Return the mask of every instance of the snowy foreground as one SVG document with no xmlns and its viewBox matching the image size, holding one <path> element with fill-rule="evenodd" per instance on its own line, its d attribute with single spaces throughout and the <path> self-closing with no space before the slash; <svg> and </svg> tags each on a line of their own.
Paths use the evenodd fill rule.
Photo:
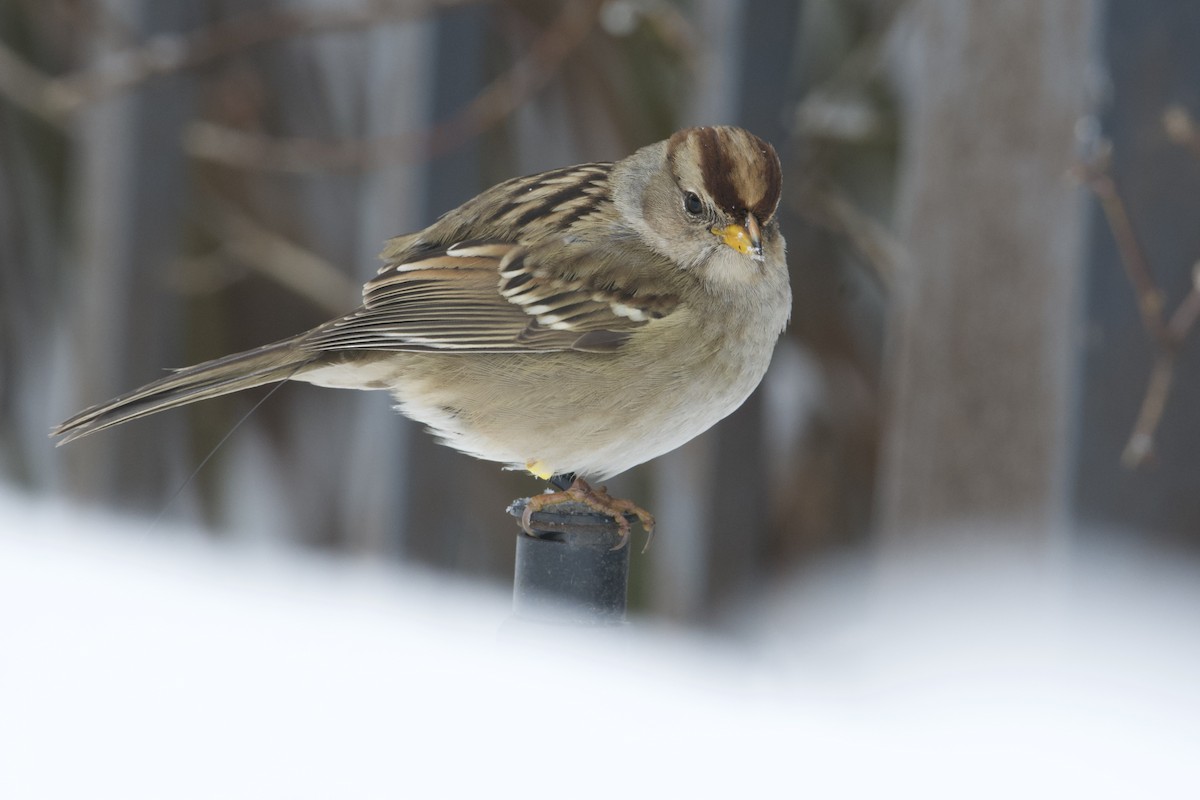
<svg viewBox="0 0 1200 800">
<path fill-rule="evenodd" d="M 994 576 L 997 570 L 924 570 L 908 590 L 875 591 L 861 569 L 810 577 L 748 616 L 735 643 L 641 623 L 615 634 L 521 628 L 508 621 L 508 597 L 428 573 L 290 556 L 211 543 L 191 534 L 42 505 L 0 487 L 0 798 L 723 797 L 1198 797 L 1200 729 L 1200 580 L 1183 569 L 1110 558 L 1047 584 Z"/>
</svg>

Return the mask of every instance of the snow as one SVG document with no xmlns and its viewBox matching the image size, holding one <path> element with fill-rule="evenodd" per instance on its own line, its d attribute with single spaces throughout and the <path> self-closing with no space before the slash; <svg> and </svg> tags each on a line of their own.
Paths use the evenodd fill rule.
<svg viewBox="0 0 1200 800">
<path fill-rule="evenodd" d="M 1101 561 L 1070 579 L 1070 591 L 1032 591 L 1018 579 L 925 573 L 901 594 L 866 591 L 867 571 L 855 565 L 804 579 L 748 613 L 735 642 L 642 621 L 617 632 L 529 626 L 510 620 L 507 593 L 423 571 L 224 544 L 190 532 L 73 509 L 0 488 L 0 798 L 607 797 L 820 797 L 1195 796 L 1200 732 L 1195 574 L 1180 566 Z"/>
</svg>

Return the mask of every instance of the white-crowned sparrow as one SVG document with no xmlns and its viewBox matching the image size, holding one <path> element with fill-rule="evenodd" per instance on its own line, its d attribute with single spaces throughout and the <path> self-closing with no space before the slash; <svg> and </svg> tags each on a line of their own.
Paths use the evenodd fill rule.
<svg viewBox="0 0 1200 800">
<path fill-rule="evenodd" d="M 364 304 L 357 310 L 292 338 L 187 368 L 76 415 L 52 430 L 62 443 L 152 413 L 266 383 L 292 379 L 330 387 L 390 390 L 404 414 L 429 426 L 444 442 L 460 451 L 547 477 L 580 475 L 602 480 L 678 447 L 738 408 L 761 380 L 791 307 L 784 241 L 775 217 L 781 189 L 781 166 L 772 145 L 737 127 L 701 127 L 683 130 L 618 162 L 582 164 L 503 182 L 444 215 L 426 229 L 390 240 L 382 255 L 386 265 L 364 288 Z M 649 528 L 649 515 L 578 482 L 570 496 L 625 520 L 621 512 L 634 511 Z"/>
</svg>

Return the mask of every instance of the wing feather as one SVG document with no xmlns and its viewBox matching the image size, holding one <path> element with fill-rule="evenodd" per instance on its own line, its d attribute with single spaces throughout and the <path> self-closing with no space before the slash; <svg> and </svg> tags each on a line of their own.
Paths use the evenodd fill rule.
<svg viewBox="0 0 1200 800">
<path fill-rule="evenodd" d="M 395 240 L 394 259 L 364 286 L 364 303 L 357 311 L 312 330 L 304 339 L 304 347 L 320 351 L 346 350 L 502 352 L 544 352 L 574 349 L 592 352 L 613 352 L 626 342 L 633 331 L 670 313 L 678 305 L 674 294 L 646 295 L 623 287 L 618 279 L 629 271 L 607 260 L 594 246 L 559 238 L 552 247 L 491 240 L 466 240 L 435 248 L 418 239 Z M 672 268 L 659 257 L 646 250 L 644 261 L 663 271 Z"/>
</svg>

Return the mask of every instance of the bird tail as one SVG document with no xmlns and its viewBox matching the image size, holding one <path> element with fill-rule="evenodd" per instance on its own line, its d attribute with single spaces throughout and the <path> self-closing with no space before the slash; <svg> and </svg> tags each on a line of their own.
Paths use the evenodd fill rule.
<svg viewBox="0 0 1200 800">
<path fill-rule="evenodd" d="M 106 402 L 84 410 L 53 428 L 50 435 L 63 437 L 56 443 L 60 445 L 105 429 L 168 409 L 266 384 L 289 379 L 305 366 L 318 358 L 320 354 L 303 350 L 293 338 L 283 341 L 187 367 Z"/>
</svg>

